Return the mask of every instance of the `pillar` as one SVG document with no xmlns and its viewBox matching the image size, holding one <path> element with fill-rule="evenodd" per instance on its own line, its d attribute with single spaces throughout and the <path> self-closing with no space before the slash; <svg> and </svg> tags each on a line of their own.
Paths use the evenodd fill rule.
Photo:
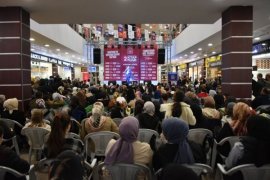
<svg viewBox="0 0 270 180">
<path fill-rule="evenodd" d="M 253 6 L 234 6 L 229 8 L 222 13 L 222 51 L 223 55 L 222 60 L 222 89 L 223 93 L 227 93 L 237 98 L 241 98 L 250 99 L 252 95 L 252 57 L 253 23 Z"/>
<path fill-rule="evenodd" d="M 0 94 L 6 95 L 6 98 L 11 98 L 16 97 L 19 101 L 19 108 L 24 111 L 25 111 L 28 104 L 31 98 L 31 76 L 30 53 L 30 17 L 28 12 L 19 7 L 0 7 Z"/>
</svg>

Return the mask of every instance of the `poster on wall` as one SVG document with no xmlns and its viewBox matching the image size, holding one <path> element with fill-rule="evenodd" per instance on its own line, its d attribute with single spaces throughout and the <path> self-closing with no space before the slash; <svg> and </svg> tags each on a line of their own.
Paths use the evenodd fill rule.
<svg viewBox="0 0 270 180">
<path fill-rule="evenodd" d="M 122 75 L 122 80 L 127 81 L 128 83 L 132 81 L 138 81 L 140 77 L 139 75 L 140 65 L 139 57 L 140 55 L 140 48 L 139 50 L 137 46 L 132 46 L 124 47 L 125 46 L 121 47 L 121 59 L 122 69 L 121 67 Z"/>
<path fill-rule="evenodd" d="M 140 79 L 143 80 L 149 80 L 147 81 L 153 80 L 157 80 L 157 49 L 155 48 L 153 49 L 143 49 L 141 50 L 140 65 Z"/>
<path fill-rule="evenodd" d="M 120 49 L 116 48 L 104 48 L 104 80 L 121 80 L 122 75 L 121 72 L 121 62 L 120 53 Z"/>
</svg>

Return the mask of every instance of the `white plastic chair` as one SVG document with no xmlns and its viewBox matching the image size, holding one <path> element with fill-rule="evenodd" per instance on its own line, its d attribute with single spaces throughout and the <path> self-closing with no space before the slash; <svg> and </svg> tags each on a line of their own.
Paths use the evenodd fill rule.
<svg viewBox="0 0 270 180">
<path fill-rule="evenodd" d="M 195 163 L 193 164 L 184 164 L 182 165 L 191 169 L 199 176 L 204 175 L 208 175 L 213 173 L 213 169 L 209 166 L 205 164 Z"/>
<path fill-rule="evenodd" d="M 146 142 L 146 143 L 150 144 L 151 139 L 153 136 L 154 135 L 156 139 L 155 146 L 156 146 L 156 150 L 161 144 L 161 142 L 159 137 L 160 137 L 157 131 L 150 129 L 139 129 L 139 131 L 137 139 L 142 142 Z"/>
<path fill-rule="evenodd" d="M 34 150 L 35 151 L 41 155 L 41 151 L 45 142 L 45 136 L 51 132 L 43 128 L 23 128 L 21 134 L 26 136 L 28 140 L 30 146 L 29 151 L 29 164 L 31 164 L 32 151 Z"/>
<path fill-rule="evenodd" d="M 269 180 L 270 178 L 270 164 L 265 165 L 260 167 L 257 167 L 253 164 L 248 164 L 240 165 L 230 169 L 231 170 L 225 170 L 225 166 L 218 163 L 217 166 L 222 175 L 228 176 L 230 176 L 236 173 L 237 172 L 241 172 L 243 177 L 243 180 Z M 222 177 L 223 180 L 223 176 Z"/>
<path fill-rule="evenodd" d="M 192 141 L 203 146 L 204 145 L 206 136 L 208 136 L 213 139 L 213 135 L 212 131 L 208 130 L 209 129 L 198 128 L 197 129 L 193 129 L 189 130 L 189 132 L 187 138 L 190 141 Z M 208 151 L 206 155 L 207 159 L 207 164 L 210 165 L 211 163 L 211 156 L 213 152 L 213 146 L 209 144 L 206 144 L 207 149 Z"/>
<path fill-rule="evenodd" d="M 75 133 L 69 132 L 67 135 L 67 137 L 77 139 L 81 139 L 79 135 Z"/>
<path fill-rule="evenodd" d="M 3 166 L 0 166 L 0 179 L 2 180 L 6 180 L 6 178 L 4 178 L 7 173 L 12 175 L 13 176 L 17 178 L 21 178 L 25 177 L 26 179 L 26 175 L 19 172 L 11 168 Z"/>
<path fill-rule="evenodd" d="M 115 118 L 111 119 L 117 124 L 115 125 L 119 126 L 122 120 L 122 118 Z"/>
<path fill-rule="evenodd" d="M 140 164 L 130 164 L 118 163 L 111 165 L 105 165 L 104 163 L 100 163 L 95 169 L 94 167 L 94 173 L 93 179 L 96 180 L 100 180 L 105 178 L 101 176 L 106 176 L 105 179 L 108 175 L 111 179 L 112 180 L 134 180 L 141 179 L 148 180 L 152 180 L 152 176 L 151 171 L 148 167 Z"/>
<path fill-rule="evenodd" d="M 22 128 L 24 127 L 19 123 L 16 121 L 9 119 L 4 118 L 0 118 L 0 121 L 2 121 L 12 130 L 14 130 L 15 126 L 19 126 L 17 127 Z M 5 142 L 12 141 L 12 145 L 11 148 L 14 148 L 17 154 L 20 155 L 19 146 L 18 147 L 17 136 L 15 135 L 11 138 L 2 140 Z"/>
<path fill-rule="evenodd" d="M 223 139 L 218 143 L 215 141 L 214 142 L 212 157 L 211 159 L 212 159 L 211 163 L 211 167 L 214 168 L 216 161 L 217 154 L 219 154 L 223 161 L 226 159 L 226 156 L 218 152 L 217 147 L 220 146 L 221 146 L 228 142 L 230 145 L 231 150 L 236 142 L 240 142 L 240 138 L 242 137 L 238 136 L 229 136 L 231 137 L 227 137 Z"/>
<path fill-rule="evenodd" d="M 85 156 L 86 160 L 88 155 L 89 157 L 90 155 L 92 161 L 95 156 L 105 156 L 105 151 L 110 140 L 112 139 L 116 139 L 120 138 L 120 135 L 114 132 L 108 131 L 99 131 L 101 132 L 96 132 L 87 134 L 84 139 L 85 147 L 86 158 Z M 90 152 L 90 145 L 89 140 L 93 140 L 91 141 L 94 143 L 95 149 L 94 147 L 95 151 L 94 152 Z"/>
<path fill-rule="evenodd" d="M 29 174 L 30 180 L 38 180 L 39 178 L 37 177 L 37 173 L 46 174 L 46 175 L 48 178 L 47 174 L 48 174 L 52 164 L 53 164 L 56 159 L 46 159 L 46 158 L 41 160 L 34 165 L 31 165 L 31 167 L 29 171 Z"/>
</svg>

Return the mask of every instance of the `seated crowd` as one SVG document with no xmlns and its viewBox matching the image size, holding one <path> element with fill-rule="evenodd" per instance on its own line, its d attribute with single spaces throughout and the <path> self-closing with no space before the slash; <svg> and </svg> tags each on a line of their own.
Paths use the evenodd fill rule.
<svg viewBox="0 0 270 180">
<path fill-rule="evenodd" d="M 33 97 L 29 104 L 29 111 L 25 112 L 20 111 L 18 107 L 19 103 L 16 98 L 6 99 L 4 95 L 0 95 L 0 118 L 9 119 L 20 123 L 23 127 L 15 126 L 12 130 L 0 119 L 0 166 L 6 166 L 26 175 L 30 167 L 28 163 L 20 158 L 14 151 L 7 147 L 12 144 L 3 140 L 16 135 L 20 150 L 27 150 L 31 144 L 20 131 L 26 128 L 42 128 L 48 130 L 42 152 L 42 157 L 49 159 L 58 159 L 50 172 L 50 179 L 57 179 L 56 176 L 62 176 L 66 179 L 75 177 L 62 172 L 63 168 L 67 166 L 67 172 L 72 168 L 68 163 L 73 163 L 78 167 L 83 166 L 82 162 L 85 156 L 84 139 L 88 134 L 104 131 L 110 131 L 119 134 L 120 138 L 110 140 L 105 151 L 105 157 L 98 159 L 108 165 L 113 165 L 114 163 L 141 164 L 152 168 L 154 172 L 159 172 L 159 179 L 175 179 L 186 174 L 186 179 L 199 179 L 195 174 L 181 164 L 207 163 L 207 159 L 204 145 L 188 140 L 189 129 L 205 128 L 209 130 L 214 134 L 209 144 L 222 141 L 225 137 L 239 136 L 241 140 L 232 147 L 225 144 L 216 148 L 228 157 L 223 161 L 221 157 L 217 157 L 215 163 L 225 164 L 225 168 L 229 169 L 242 164 L 252 163 L 259 167 L 270 163 L 270 91 L 268 87 L 262 87 L 261 92 L 253 101 L 249 101 L 222 94 L 220 87 L 214 83 L 203 80 L 194 85 L 187 80 L 177 85 L 161 85 L 155 86 L 150 84 L 132 85 L 116 85 L 102 86 L 74 81 L 70 82 L 57 77 L 50 80 L 41 79 L 33 82 Z M 150 129 L 159 133 L 159 137 L 152 136 L 150 143 L 138 141 L 139 129 Z M 76 179 L 82 179 L 84 171 L 77 167 L 78 175 Z M 95 152 L 94 142 L 90 141 L 90 151 Z M 77 138 L 70 136 L 71 132 L 77 134 Z M 121 118 L 121 123 L 117 122 L 115 118 Z M 268 101 L 261 98 L 262 97 L 268 98 Z"/>
</svg>

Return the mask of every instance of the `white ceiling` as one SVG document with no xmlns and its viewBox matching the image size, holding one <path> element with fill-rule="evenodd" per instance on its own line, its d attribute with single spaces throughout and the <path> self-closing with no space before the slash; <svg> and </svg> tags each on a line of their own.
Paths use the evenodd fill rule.
<svg viewBox="0 0 270 180">
<path fill-rule="evenodd" d="M 33 0 L 0 0 L 0 6 L 20 6 L 30 12 L 31 18 L 39 23 L 48 24 L 57 24 L 90 23 L 107 24 L 105 23 L 120 24 L 130 23 L 139 24 L 144 24 L 148 23 L 153 24 L 174 24 L 178 23 L 189 24 L 212 24 L 221 17 L 222 12 L 231 6 L 240 5 L 252 5 L 254 8 L 254 36 L 257 37 L 259 36 L 264 38 L 269 36 L 270 22 L 270 0 L 187 0 L 114 0 Z M 221 35 L 219 33 L 177 55 L 176 59 L 185 54 L 188 54 L 188 60 L 193 59 L 196 57 L 201 57 L 205 54 L 210 55 L 213 51 L 220 52 Z M 43 44 L 48 40 L 44 39 L 39 43 L 34 41 L 32 48 L 40 48 L 44 51 Z M 55 48 L 65 49 L 55 42 L 51 42 L 53 47 L 48 48 L 48 52 L 55 51 Z M 208 42 L 214 43 L 214 47 L 207 47 Z M 64 51 L 69 51 L 69 54 L 72 54 L 72 50 L 67 49 Z M 202 51 L 198 51 L 199 47 L 203 49 Z M 195 54 L 189 54 L 192 50 Z M 61 55 L 62 51 L 58 53 Z"/>
</svg>

